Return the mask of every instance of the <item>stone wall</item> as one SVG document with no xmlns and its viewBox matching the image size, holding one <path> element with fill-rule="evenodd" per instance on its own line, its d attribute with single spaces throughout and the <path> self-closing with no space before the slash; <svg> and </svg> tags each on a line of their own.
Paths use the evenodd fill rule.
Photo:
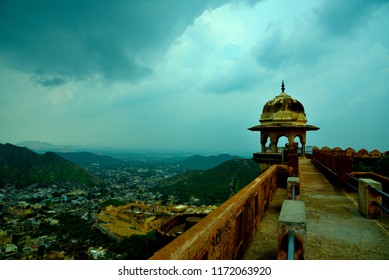
<svg viewBox="0 0 389 280">
<path fill-rule="evenodd" d="M 370 163 L 370 165 L 372 161 L 375 161 L 381 157 L 388 154 L 388 152 L 382 153 L 377 150 L 374 150 L 369 153 L 366 149 L 361 149 L 356 152 L 353 148 L 348 148 L 344 150 L 338 147 L 331 149 L 327 147 L 324 147 L 320 149 L 314 146 L 313 150 L 313 154 L 311 159 L 313 164 L 319 171 L 325 175 L 330 182 L 336 187 L 343 184 L 345 180 L 344 174 L 349 174 L 354 171 L 353 167 L 356 163 L 360 162 L 365 163 Z"/>
<path fill-rule="evenodd" d="M 389 155 L 389 151 L 382 153 L 376 149 L 369 152 L 365 149 L 360 149 L 358 152 L 351 148 L 348 148 L 344 150 L 338 147 L 331 149 L 327 147 L 320 148 L 314 147 L 313 151 L 313 155 L 311 159 L 313 164 L 330 182 L 334 186 L 338 188 L 347 187 L 347 184 L 353 185 L 356 189 L 358 186 L 358 182 L 350 180 L 352 177 L 357 178 L 369 178 L 381 183 L 382 185 L 382 189 L 385 193 L 389 193 L 389 178 L 370 172 L 355 172 L 353 166 L 357 163 L 361 162 L 365 164 L 370 164 L 380 158 Z M 384 196 L 382 203 L 385 207 L 389 207 L 389 199 Z"/>
<path fill-rule="evenodd" d="M 192 227 L 167 245 L 155 253 L 150 259 L 155 260 L 184 260 L 207 259 L 215 260 L 230 259 L 236 259 L 240 257 L 249 243 L 273 196 L 278 186 L 285 186 L 284 178 L 288 171 L 286 166 L 278 165 L 273 165 L 248 185 Z"/>
</svg>

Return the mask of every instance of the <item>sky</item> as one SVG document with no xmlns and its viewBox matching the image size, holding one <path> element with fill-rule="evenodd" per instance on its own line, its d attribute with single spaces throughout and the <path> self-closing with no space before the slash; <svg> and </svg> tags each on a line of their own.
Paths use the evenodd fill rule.
<svg viewBox="0 0 389 280">
<path fill-rule="evenodd" d="M 320 127 L 320 131 L 307 131 L 307 146 L 348 148 L 387 151 L 389 147 L 389 32 L 389 1 L 369 0 L 315 0 L 309 1 L 277 0 L 219 0 L 215 1 L 193 0 L 120 0 L 114 1 L 92 0 L 24 0 L 0 0 L 0 143 L 16 143 L 27 140 L 43 141 L 58 145 L 103 146 L 174 152 L 249 154 L 260 151 L 259 133 L 247 129 L 258 124 L 264 104 L 281 92 L 281 80 L 285 81 L 286 93 L 299 100 L 304 106 L 308 124 Z"/>
</svg>

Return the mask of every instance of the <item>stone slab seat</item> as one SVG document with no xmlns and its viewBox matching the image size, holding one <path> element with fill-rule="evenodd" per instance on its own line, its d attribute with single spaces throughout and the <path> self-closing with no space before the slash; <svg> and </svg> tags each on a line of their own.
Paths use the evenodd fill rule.
<svg viewBox="0 0 389 280">
<path fill-rule="evenodd" d="M 294 259 L 300 260 L 304 258 L 306 235 L 306 216 L 305 205 L 304 201 L 300 200 L 284 200 L 282 206 L 278 222 L 278 260 L 287 260 L 288 242 L 288 235 L 289 231 L 294 231 Z"/>
</svg>

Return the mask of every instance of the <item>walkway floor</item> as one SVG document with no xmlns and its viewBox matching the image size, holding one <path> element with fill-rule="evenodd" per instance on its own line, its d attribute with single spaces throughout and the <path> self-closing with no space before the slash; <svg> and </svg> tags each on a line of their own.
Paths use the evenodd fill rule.
<svg viewBox="0 0 389 280">
<path fill-rule="evenodd" d="M 389 260 L 389 215 L 384 214 L 382 220 L 373 220 L 364 218 L 357 210 L 357 194 L 352 192 L 348 193 L 343 191 L 335 190 L 322 174 L 318 172 L 308 159 L 299 159 L 301 188 L 300 199 L 305 202 L 307 223 L 306 259 L 315 260 L 355 260 L 359 259 L 366 260 Z M 259 226 L 250 245 L 244 254 L 242 259 L 277 259 L 277 244 L 278 218 L 282 203 L 286 196 L 286 190 L 278 188 L 276 193 Z"/>
</svg>

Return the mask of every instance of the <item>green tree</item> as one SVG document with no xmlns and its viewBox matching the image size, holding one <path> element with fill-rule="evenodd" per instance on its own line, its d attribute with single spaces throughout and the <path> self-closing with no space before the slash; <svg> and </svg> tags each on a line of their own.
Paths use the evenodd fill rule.
<svg viewBox="0 0 389 280">
<path fill-rule="evenodd" d="M 150 258 L 154 253 L 166 244 L 157 239 L 155 231 L 151 231 L 144 235 L 133 235 L 127 238 L 125 238 L 112 247 L 111 250 L 119 254 L 124 256 L 125 259 L 134 260 L 144 260 Z"/>
</svg>

